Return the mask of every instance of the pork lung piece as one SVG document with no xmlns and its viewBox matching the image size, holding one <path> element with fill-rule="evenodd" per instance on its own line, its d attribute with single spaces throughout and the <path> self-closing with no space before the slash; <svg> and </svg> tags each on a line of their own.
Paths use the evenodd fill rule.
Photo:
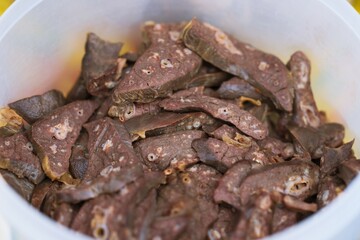
<svg viewBox="0 0 360 240">
<path fill-rule="evenodd" d="M 254 191 L 262 189 L 269 191 L 278 191 L 284 194 L 296 197 L 303 200 L 317 193 L 320 175 L 319 171 L 319 167 L 311 162 L 306 162 L 299 160 L 293 160 L 291 161 L 283 162 L 276 164 L 264 166 L 258 169 L 253 170 L 242 182 L 238 190 L 241 205 L 245 207 Z"/>
<path fill-rule="evenodd" d="M 254 99 L 262 99 L 262 95 L 261 95 L 259 90 L 252 86 L 249 82 L 237 77 L 233 77 L 227 81 L 223 82 L 220 87 L 217 91 L 219 95 L 220 98 L 227 99 L 233 99 L 238 98 L 242 96 L 248 97 Z"/>
<path fill-rule="evenodd" d="M 196 163 L 198 160 L 196 152 L 192 149 L 191 145 L 193 140 L 200 138 L 205 137 L 205 133 L 201 131 L 197 130 L 188 130 L 186 131 L 180 131 L 168 134 L 161 135 L 153 137 L 150 137 L 135 143 L 134 148 L 138 155 L 142 161 L 149 169 L 154 170 L 164 170 L 170 166 L 177 166 L 181 167 L 182 164 L 186 164 L 184 166 L 190 163 Z"/>
<path fill-rule="evenodd" d="M 288 63 L 289 68 L 291 72 L 292 77 L 294 86 L 294 111 L 293 120 L 297 126 L 304 127 L 310 126 L 311 127 L 316 128 L 320 126 L 320 114 L 317 108 L 311 87 L 310 82 L 310 76 L 311 66 L 309 60 L 303 52 L 298 51 L 293 54 L 292 55 Z"/>
<path fill-rule="evenodd" d="M 119 193 L 110 195 L 106 194 L 101 195 L 84 203 L 70 226 L 75 230 L 81 232 L 97 239 L 119 239 L 138 239 L 140 234 L 140 230 L 145 223 L 146 219 L 149 219 L 148 215 L 151 214 L 154 198 L 156 199 L 156 193 L 153 189 L 158 187 L 163 180 L 162 174 L 156 173 L 150 173 L 150 174 L 134 182 L 127 184 Z"/>
<path fill-rule="evenodd" d="M 1 169 L 0 170 L 0 175 L 19 195 L 27 201 L 30 201 L 32 196 L 35 185 L 25 178 L 19 178 L 14 174 L 9 171 Z"/>
<path fill-rule="evenodd" d="M 12 172 L 20 178 L 24 178 L 25 177 L 31 181 L 32 183 L 37 184 L 44 179 L 45 175 L 41 167 L 40 159 L 33 153 L 33 146 L 24 133 L 18 133 L 9 137 L 0 138 L 0 168 L 8 170 Z"/>
<path fill-rule="evenodd" d="M 115 168 L 120 166 L 120 168 L 133 166 L 139 164 L 140 162 L 135 153 L 132 146 L 130 136 L 123 124 L 110 118 L 106 117 L 106 118 L 101 119 L 87 123 L 84 126 L 89 135 L 88 146 L 87 146 L 89 154 L 89 160 L 87 169 L 83 179 L 86 180 L 90 180 L 96 177 L 105 168 L 111 165 Z"/>
<path fill-rule="evenodd" d="M 330 173 L 336 169 L 341 163 L 349 159 L 352 155 L 352 148 L 354 141 L 354 140 L 351 141 L 337 148 L 329 148 L 325 147 L 324 151 L 324 155 L 322 157 L 320 161 L 320 169 L 322 174 L 325 175 Z"/>
<path fill-rule="evenodd" d="M 114 88 L 118 80 L 117 78 L 119 74 L 118 69 L 120 65 L 120 73 L 125 62 L 121 59 L 118 61 L 119 50 L 120 51 L 122 47 L 122 43 L 111 43 L 103 40 L 94 33 L 89 33 L 87 36 L 87 41 L 85 47 L 85 54 L 82 61 L 82 70 L 81 75 L 84 82 L 87 90 L 91 95 L 98 96 L 105 96 L 111 93 L 110 89 Z"/>
<path fill-rule="evenodd" d="M 247 81 L 260 90 L 266 96 L 270 97 L 277 107 L 291 113 L 293 101 L 293 90 L 290 81 L 290 77 L 286 67 L 276 56 L 258 50 L 249 44 L 243 43 L 228 35 L 219 29 L 207 23 L 203 23 L 194 18 L 185 27 L 182 36 L 184 42 L 186 46 L 197 53 L 206 61 L 223 70 L 239 77 Z"/>
<path fill-rule="evenodd" d="M 214 117 L 233 124 L 241 131 L 246 134 L 256 139 L 261 139 L 265 138 L 268 134 L 268 130 L 266 126 L 255 117 L 248 112 L 239 108 L 237 105 L 218 99 L 211 97 L 200 95 L 189 95 L 191 96 L 165 99 L 160 102 L 160 106 L 166 110 L 175 111 L 182 111 L 199 110 L 208 113 Z"/>
<path fill-rule="evenodd" d="M 145 26 L 145 31 L 151 43 L 148 49 L 138 58 L 131 71 L 119 84 L 112 95 L 116 105 L 120 105 L 129 102 L 150 102 L 159 97 L 165 97 L 175 91 L 184 88 L 187 81 L 191 81 L 192 77 L 197 73 L 202 61 L 200 57 L 185 47 L 181 41 L 179 41 L 180 32 L 182 28 L 182 24 L 156 24 Z M 113 116 L 119 116 L 117 112 L 114 108 L 109 113 Z"/>
<path fill-rule="evenodd" d="M 69 165 L 69 159 L 71 155 L 71 149 L 80 133 L 82 126 L 93 113 L 97 107 L 97 103 L 89 100 L 84 100 L 82 101 L 76 101 L 56 109 L 50 114 L 34 123 L 31 130 L 31 136 L 33 140 L 35 149 L 40 157 L 42 163 L 42 167 L 46 175 L 52 180 L 59 179 L 62 175 L 68 171 Z"/>
<path fill-rule="evenodd" d="M 214 123 L 214 119 L 206 114 L 201 112 L 196 112 L 180 114 L 178 113 L 164 112 L 154 115 L 148 114 L 131 119 L 125 122 L 125 126 L 131 135 L 133 141 L 137 141 L 140 137 L 142 138 L 167 134 L 179 131 L 188 130 L 193 130 L 200 129 L 203 125 L 212 124 Z"/>
<path fill-rule="evenodd" d="M 14 110 L 26 121 L 30 124 L 34 123 L 36 121 L 42 117 L 48 114 L 55 109 L 65 104 L 65 99 L 62 93 L 56 90 L 50 90 L 41 95 L 37 95 L 30 97 L 18 100 L 9 104 L 9 107 Z"/>
<path fill-rule="evenodd" d="M 226 144 L 226 143 L 220 140 L 213 138 L 203 138 L 199 139 L 195 139 L 192 143 L 192 146 L 195 150 L 200 160 L 204 163 L 213 167 L 219 171 L 223 173 L 237 162 L 245 159 L 245 156 L 248 151 L 250 146 L 242 148 Z"/>
<path fill-rule="evenodd" d="M 197 164 L 178 174 L 174 174 L 169 176 L 168 184 L 163 186 L 159 189 L 159 193 L 157 215 L 162 217 L 167 216 L 189 216 L 187 230 L 181 235 L 180 239 L 203 239 L 207 236 L 208 227 L 216 220 L 218 212 L 218 207 L 212 199 L 213 193 L 221 176 L 221 174 L 211 167 L 201 164 Z"/>
<path fill-rule="evenodd" d="M 83 179 L 87 170 L 89 162 L 89 156 L 87 147 L 88 141 L 88 133 L 84 131 L 85 132 L 81 132 L 76 142 L 72 148 L 72 152 L 71 155 L 69 162 L 69 171 L 72 177 L 76 179 Z"/>
<path fill-rule="evenodd" d="M 89 181 L 83 182 L 79 185 L 67 188 L 57 192 L 57 198 L 59 202 L 76 203 L 94 198 L 102 194 L 107 194 L 114 193 L 119 191 L 123 188 L 129 183 L 134 181 L 144 174 L 143 173 L 141 165 L 135 165 L 135 166 L 123 169 L 122 171 L 120 167 L 114 168 L 110 166 L 102 171 L 99 176 Z"/>
<path fill-rule="evenodd" d="M 220 180 L 218 185 L 214 193 L 214 199 L 216 203 L 226 203 L 240 210 L 242 207 L 240 199 L 239 190 L 241 183 L 249 173 L 252 168 L 251 162 L 247 161 L 240 161 L 232 166 L 224 175 Z"/>
</svg>

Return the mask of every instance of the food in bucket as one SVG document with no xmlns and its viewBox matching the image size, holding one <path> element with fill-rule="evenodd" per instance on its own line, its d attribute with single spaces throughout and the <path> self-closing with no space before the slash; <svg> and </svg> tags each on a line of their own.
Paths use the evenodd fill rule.
<svg viewBox="0 0 360 240">
<path fill-rule="evenodd" d="M 283 230 L 305 219 L 327 205 L 340 194 L 359 172 L 360 165 L 352 149 L 353 141 L 344 142 L 344 126 L 327 119 L 326 113 L 318 110 L 310 84 L 310 61 L 302 51 L 294 52 L 286 65 L 274 55 L 264 52 L 247 43 L 243 43 L 214 26 L 196 19 L 186 23 L 164 23 L 146 22 L 142 28 L 143 44 L 136 52 L 129 52 L 119 56 L 123 43 L 110 43 L 93 33 L 88 33 L 80 77 L 66 97 L 56 90 L 19 100 L 0 110 L 0 172 L 4 178 L 23 198 L 52 219 L 74 230 L 98 239 L 149 239 L 153 240 L 180 239 L 258 239 Z"/>
</svg>

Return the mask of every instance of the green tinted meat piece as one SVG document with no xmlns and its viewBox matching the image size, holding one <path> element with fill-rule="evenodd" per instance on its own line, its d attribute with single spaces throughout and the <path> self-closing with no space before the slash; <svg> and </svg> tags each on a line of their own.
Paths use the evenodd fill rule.
<svg viewBox="0 0 360 240">
<path fill-rule="evenodd" d="M 41 95 L 37 95 L 27 98 L 22 99 L 11 103 L 9 103 L 9 107 L 14 110 L 26 121 L 30 124 L 34 123 L 36 121 L 42 117 L 48 114 L 55 109 L 65 104 L 65 99 L 62 93 L 56 90 L 51 90 Z"/>
<path fill-rule="evenodd" d="M 194 18 L 184 28 L 182 36 L 184 42 L 186 46 L 201 56 L 204 60 L 209 62 L 226 72 L 230 73 L 248 81 L 255 87 L 259 89 L 264 95 L 270 97 L 277 107 L 286 111 L 292 111 L 293 96 L 292 89 L 289 79 L 289 74 L 285 65 L 275 56 L 256 49 L 249 44 L 243 43 L 226 34 L 219 29 L 207 23 L 203 23 Z"/>
<path fill-rule="evenodd" d="M 83 100 L 81 101 L 76 101 L 58 108 L 33 124 L 31 131 L 31 135 L 35 149 L 40 157 L 42 163 L 42 167 L 46 175 L 53 180 L 58 179 L 68 171 L 69 167 L 69 161 L 71 154 L 71 149 L 79 135 L 83 124 L 84 124 L 93 113 L 98 106 L 96 102 L 88 100 Z"/>
<path fill-rule="evenodd" d="M 182 25 L 166 24 L 145 25 L 145 29 L 151 42 L 150 46 L 136 62 L 131 71 L 119 84 L 112 95 L 116 105 L 120 105 L 129 102 L 150 102 L 159 97 L 166 97 L 174 91 L 184 88 L 187 82 L 191 80 L 193 76 L 197 73 L 202 61 L 200 57 L 185 47 L 179 38 Z M 114 108 L 109 112 L 113 117 L 119 115 Z"/>
</svg>

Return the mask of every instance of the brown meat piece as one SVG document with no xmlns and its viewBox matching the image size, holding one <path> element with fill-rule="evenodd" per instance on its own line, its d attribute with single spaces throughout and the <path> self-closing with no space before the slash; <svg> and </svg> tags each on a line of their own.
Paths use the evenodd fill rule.
<svg viewBox="0 0 360 240">
<path fill-rule="evenodd" d="M 47 194 L 50 190 L 52 186 L 54 186 L 53 182 L 51 181 L 52 180 L 46 179 L 37 185 L 35 187 L 31 197 L 31 205 L 40 210 L 41 210 L 42 206 Z"/>
<path fill-rule="evenodd" d="M 89 135 L 88 145 L 89 159 L 88 166 L 83 180 L 89 180 L 95 178 L 105 168 L 111 165 L 115 168 L 117 167 L 124 168 L 136 165 L 140 163 L 133 149 L 129 134 L 125 128 L 120 122 L 106 117 L 106 118 L 101 119 L 85 124 L 84 127 L 87 131 Z"/>
<path fill-rule="evenodd" d="M 216 120 L 210 116 L 202 112 L 193 112 L 189 113 L 186 113 L 183 115 L 188 116 L 183 120 L 174 125 L 148 131 L 147 134 L 149 137 L 154 136 L 162 135 L 163 134 L 167 134 L 179 131 L 188 130 L 197 130 L 204 127 L 204 126 L 211 125 L 215 124 Z"/>
<path fill-rule="evenodd" d="M 235 226 L 236 221 L 238 217 L 237 211 L 233 209 L 225 206 L 220 206 L 219 209 L 218 218 L 211 227 L 208 231 L 208 238 L 211 240 L 215 240 L 228 239 L 231 233 Z"/>
<path fill-rule="evenodd" d="M 284 195 L 283 202 L 285 207 L 293 211 L 301 212 L 306 213 L 306 212 L 310 212 L 312 213 L 317 211 L 318 209 L 317 204 L 315 203 L 308 203 L 291 196 L 287 195 L 285 197 Z"/>
<path fill-rule="evenodd" d="M 251 146 L 244 147 L 242 148 L 226 144 L 226 143 L 220 140 L 213 138 L 203 138 L 199 139 L 195 139 L 192 143 L 192 146 L 195 150 L 200 160 L 204 163 L 213 167 L 219 171 L 223 173 L 237 162 L 243 160 L 250 147 Z"/>
<path fill-rule="evenodd" d="M 252 169 L 252 164 L 248 161 L 240 161 L 231 167 L 220 180 L 218 185 L 214 193 L 214 199 L 216 203 L 220 203 L 224 202 L 236 208 L 237 209 L 241 209 L 242 206 L 240 200 L 239 192 L 239 188 L 242 182 Z"/>
<path fill-rule="evenodd" d="M 330 173 L 336 169 L 341 163 L 349 159 L 352 155 L 352 148 L 354 141 L 353 139 L 352 141 L 345 144 L 337 148 L 327 148 L 327 146 L 324 150 L 324 154 L 321 159 L 320 162 L 320 169 L 322 174 L 325 175 Z"/>
<path fill-rule="evenodd" d="M 188 89 L 189 88 L 200 86 L 209 87 L 217 87 L 221 85 L 225 80 L 229 79 L 230 75 L 224 72 L 220 71 L 216 72 L 204 73 L 200 73 L 200 72 L 188 82 L 186 84 L 184 88 Z"/>
<path fill-rule="evenodd" d="M 142 162 L 151 170 L 164 170 L 168 167 L 178 166 L 183 168 L 190 163 L 196 163 L 198 160 L 196 153 L 191 146 L 192 140 L 200 138 L 205 137 L 204 132 L 196 130 L 190 130 L 186 131 L 180 131 L 168 134 L 147 138 L 135 143 L 134 148 Z M 186 164 L 183 166 L 181 165 Z"/>
<path fill-rule="evenodd" d="M 120 167 L 114 168 L 110 165 L 110 166 L 101 171 L 100 175 L 94 179 L 90 181 L 84 182 L 77 186 L 67 188 L 60 191 L 56 194 L 58 202 L 76 203 L 87 200 L 95 198 L 102 194 L 109 194 L 113 193 L 118 192 L 128 184 L 134 181 L 144 174 L 140 165 L 126 168 L 122 170 Z"/>
<path fill-rule="evenodd" d="M 10 136 L 22 130 L 23 128 L 23 119 L 13 110 L 9 108 L 0 108 L 0 137 L 5 137 Z"/>
<path fill-rule="evenodd" d="M 155 197 L 156 192 L 151 190 L 157 187 L 163 180 L 162 175 L 158 173 L 154 173 L 129 184 L 125 187 L 116 195 L 101 195 L 87 202 L 83 205 L 73 221 L 71 227 L 75 230 L 83 233 L 95 238 L 102 239 L 136 239 L 140 233 L 140 230 L 144 224 L 145 219 L 148 219 L 148 212 L 151 211 L 152 202 Z"/>
<path fill-rule="evenodd" d="M 168 127 L 173 125 L 177 125 L 178 123 L 182 123 L 192 115 L 188 114 L 181 114 L 166 112 L 162 112 L 155 115 L 147 114 L 133 118 L 125 122 L 125 126 L 128 131 L 132 137 L 131 138 L 136 140 L 140 137 L 142 138 L 146 138 L 147 132 L 158 129 Z"/>
<path fill-rule="evenodd" d="M 118 54 L 122 47 L 122 43 L 111 43 L 101 39 L 95 33 L 90 33 L 87 35 L 87 39 L 85 47 L 85 54 L 82 61 L 82 70 L 81 75 L 87 90 L 91 95 L 98 96 L 110 95 L 111 91 L 110 90 L 116 86 L 119 76 L 124 65 L 126 61 L 125 59 L 118 59 Z"/>
<path fill-rule="evenodd" d="M 257 195 L 254 201 L 254 204 L 249 217 L 248 216 L 247 233 L 247 239 L 258 239 L 263 238 L 271 234 L 272 209 L 273 203 L 271 198 L 269 194 L 264 192 Z"/>
<path fill-rule="evenodd" d="M 352 180 L 359 174 L 360 170 L 360 160 L 355 159 L 353 160 L 349 160 L 342 163 L 339 167 L 339 176 L 348 186 Z"/>
<path fill-rule="evenodd" d="M 0 176 L 24 199 L 29 202 L 31 198 L 35 185 L 25 178 L 19 178 L 14 174 L 9 171 L 1 169 L 0 170 Z"/>
<path fill-rule="evenodd" d="M 255 138 L 256 139 L 262 139 L 266 137 L 268 133 L 268 129 L 256 118 L 248 112 L 239 108 L 239 107 L 234 104 L 228 103 L 222 100 L 206 96 L 196 95 L 192 95 L 185 98 L 174 98 L 166 99 L 160 102 L 160 106 L 166 110 L 174 111 L 178 111 L 199 110 L 208 113 L 214 117 L 233 124 L 242 132 Z"/>
<path fill-rule="evenodd" d="M 344 183 L 339 177 L 335 176 L 326 176 L 325 178 L 321 179 L 319 186 L 317 197 L 317 202 L 319 209 L 324 207 L 326 206 L 335 199 L 338 195 L 342 193 L 345 188 L 346 187 Z"/>
<path fill-rule="evenodd" d="M 292 87 L 289 80 L 289 74 L 284 64 L 276 57 L 256 49 L 250 45 L 241 42 L 226 34 L 219 29 L 207 23 L 203 23 L 193 18 L 184 28 L 182 36 L 184 42 L 186 46 L 197 53 L 205 60 L 211 63 L 215 66 L 223 70 L 239 77 L 247 81 L 260 90 L 265 95 L 271 98 L 274 103 L 278 108 L 291 112 L 292 110 L 293 96 Z"/>
<path fill-rule="evenodd" d="M 0 138 L 0 168 L 8 170 L 12 172 L 20 178 L 24 178 L 25 177 L 35 184 L 39 183 L 43 180 L 45 176 L 43 171 L 41 165 L 39 158 L 33 153 L 33 146 L 27 138 L 24 133 L 18 133 L 9 137 Z"/>
<path fill-rule="evenodd" d="M 257 142 L 260 148 L 270 155 L 284 159 L 288 159 L 292 157 L 294 154 L 294 147 L 292 143 L 284 142 L 278 139 L 270 137 L 268 137 L 264 139 Z"/>
<path fill-rule="evenodd" d="M 89 161 L 89 156 L 87 147 L 88 143 L 88 136 L 87 132 L 81 132 L 75 144 L 72 148 L 72 151 L 71 156 L 69 162 L 69 171 L 72 177 L 76 179 L 83 179 L 86 173 L 88 167 Z"/>
<path fill-rule="evenodd" d="M 293 120 L 297 126 L 304 127 L 309 126 L 315 128 L 319 127 L 320 123 L 320 114 L 317 107 L 313 94 L 311 87 L 310 78 L 311 65 L 309 60 L 303 52 L 297 50 L 291 57 L 288 63 L 288 66 L 291 72 L 292 77 L 293 81 L 294 93 L 294 101 Z"/>
<path fill-rule="evenodd" d="M 189 218 L 185 216 L 172 216 L 168 217 L 159 217 L 154 221 L 150 227 L 149 233 L 147 238 L 145 239 L 154 240 L 154 239 L 171 240 L 178 239 L 186 230 L 186 228 L 188 224 Z"/>
<path fill-rule="evenodd" d="M 155 115 L 160 112 L 161 109 L 158 104 L 159 104 L 159 100 L 154 100 L 154 101 L 147 103 L 137 103 L 127 102 L 118 106 L 114 106 L 110 107 L 108 114 L 112 116 L 116 115 L 121 122 L 125 122 L 130 119 L 135 117 L 145 115 L 143 114 L 148 114 Z M 116 114 L 113 114 L 115 110 Z"/>
<path fill-rule="evenodd" d="M 221 176 L 215 169 L 202 164 L 197 164 L 187 169 L 184 173 L 176 175 L 171 175 L 167 185 L 163 186 L 159 190 L 158 208 L 157 213 L 160 216 L 189 216 L 188 227 L 180 239 L 203 239 L 207 236 L 208 227 L 216 220 L 218 213 L 218 208 L 212 199 L 213 193 Z"/>
<path fill-rule="evenodd" d="M 31 136 L 33 140 L 35 149 L 40 157 L 42 163 L 42 167 L 46 175 L 52 180 L 59 179 L 62 175 L 68 171 L 69 165 L 69 159 L 71 155 L 71 148 L 74 144 L 80 132 L 82 126 L 92 114 L 97 107 L 95 102 L 88 100 L 77 101 L 58 108 L 48 115 L 34 123 L 31 130 Z"/>
<path fill-rule="evenodd" d="M 343 125 L 338 123 L 325 123 L 319 127 L 319 131 L 323 139 L 325 145 L 329 147 L 334 148 L 338 147 L 341 145 L 342 145 L 345 134 L 345 129 Z"/>
<path fill-rule="evenodd" d="M 149 47 L 139 58 L 134 65 L 130 73 L 121 81 L 113 94 L 113 99 L 117 106 L 127 102 L 150 102 L 159 97 L 166 97 L 174 91 L 184 88 L 186 84 L 197 72 L 202 62 L 201 58 L 183 45 L 179 38 L 182 25 L 164 24 L 145 25 L 145 31 L 151 43 Z M 109 113 L 113 116 L 119 116 L 115 110 Z"/>
<path fill-rule="evenodd" d="M 252 86 L 249 82 L 237 77 L 234 77 L 229 80 L 222 83 L 220 87 L 217 91 L 219 95 L 220 98 L 227 99 L 234 99 L 238 98 L 242 96 L 248 97 L 254 99 L 261 99 L 263 98 L 259 90 Z"/>
<path fill-rule="evenodd" d="M 297 215 L 299 214 L 281 206 L 276 206 L 273 211 L 272 225 L 271 229 L 272 233 L 274 233 L 279 232 L 297 223 Z"/>
<path fill-rule="evenodd" d="M 293 161 L 283 162 L 276 164 L 264 166 L 251 172 L 247 176 L 242 182 L 238 190 L 241 205 L 244 206 L 248 203 L 252 194 L 258 190 L 263 189 L 269 191 L 278 191 L 284 194 L 296 197 L 302 200 L 307 198 L 317 193 L 317 189 L 320 175 L 318 166 L 310 162 L 306 162 L 298 160 L 291 160 Z"/>
<path fill-rule="evenodd" d="M 30 124 L 34 123 L 36 121 L 41 118 L 50 113 L 57 108 L 63 106 L 65 103 L 65 99 L 63 95 L 60 91 L 56 90 L 50 90 L 41 95 L 37 95 L 30 97 L 18 100 L 14 102 L 8 104 L 10 108 L 14 110 L 26 121 Z"/>
</svg>

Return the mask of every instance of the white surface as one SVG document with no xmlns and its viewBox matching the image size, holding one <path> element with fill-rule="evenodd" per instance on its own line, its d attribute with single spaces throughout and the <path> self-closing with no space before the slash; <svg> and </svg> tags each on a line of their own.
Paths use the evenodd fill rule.
<svg viewBox="0 0 360 240">
<path fill-rule="evenodd" d="M 256 0 L 214 0 L 210 1 L 190 0 L 136 0 L 130 1 L 108 0 L 62 0 L 32 1 L 18 0 L 5 14 L 0 22 L 0 106 L 10 101 L 49 89 L 59 80 L 71 81 L 65 77 L 69 69 L 71 56 L 77 53 L 82 53 L 86 32 L 93 31 L 105 38 L 118 40 L 141 22 L 145 20 L 170 21 L 187 20 L 194 16 L 217 25 L 233 35 L 258 47 L 281 57 L 286 62 L 293 51 L 301 49 L 312 58 L 314 69 L 312 74 L 316 96 L 323 104 L 337 113 L 350 130 L 349 136 L 360 139 L 360 128 L 357 123 L 360 118 L 360 84 L 358 80 L 360 61 L 360 20 L 356 13 L 345 1 L 329 0 Z M 345 192 L 328 207 L 302 223 L 270 238 L 279 239 L 360 239 L 360 191 L 360 178 L 357 178 Z M 56 239 L 66 240 L 75 239 L 72 232 L 52 222 L 25 203 L 0 179 L 0 211 L 7 220 L 29 240 Z M 79 72 L 80 61 L 72 67 Z M 78 234 L 76 239 L 86 239 Z M 359 147 L 358 140 L 355 147 Z"/>
<path fill-rule="evenodd" d="M 0 214 L 0 239 L 3 240 L 11 240 L 11 237 L 10 228 L 8 224 Z"/>
</svg>

